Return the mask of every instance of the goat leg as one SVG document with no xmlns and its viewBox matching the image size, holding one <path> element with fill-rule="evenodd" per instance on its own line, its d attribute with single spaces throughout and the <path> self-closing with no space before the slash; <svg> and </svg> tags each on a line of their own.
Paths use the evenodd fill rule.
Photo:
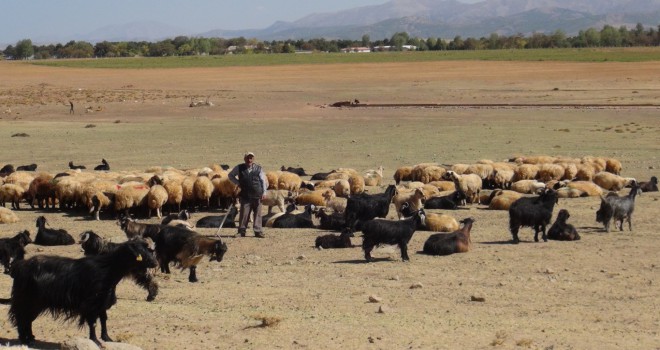
<svg viewBox="0 0 660 350">
<path fill-rule="evenodd" d="M 399 244 L 401 253 L 402 261 L 409 261 L 409 257 L 407 251 L 407 244 L 403 243 L 401 244 Z"/>
<path fill-rule="evenodd" d="M 87 319 L 87 323 L 89 328 L 89 339 L 93 341 L 95 343 L 100 347 L 102 346 L 101 342 L 99 340 L 96 335 L 96 331 L 95 327 L 96 319 L 91 317 Z"/>
<path fill-rule="evenodd" d="M 108 342 L 112 342 L 113 340 L 109 337 L 107 327 L 107 313 L 104 309 L 104 311 L 102 311 L 99 317 L 101 326 L 101 336 L 102 340 Z"/>
<path fill-rule="evenodd" d="M 196 276 L 196 265 L 195 267 L 194 265 L 190 267 L 189 282 L 193 283 L 198 282 L 198 280 Z"/>
</svg>

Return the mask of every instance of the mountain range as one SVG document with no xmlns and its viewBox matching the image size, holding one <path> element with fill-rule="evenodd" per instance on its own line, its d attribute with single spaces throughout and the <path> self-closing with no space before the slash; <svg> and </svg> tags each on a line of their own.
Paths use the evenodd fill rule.
<svg viewBox="0 0 660 350">
<path fill-rule="evenodd" d="M 607 24 L 617 27 L 624 25 L 632 29 L 640 22 L 646 27 L 657 28 L 660 23 L 660 0 L 486 0 L 476 3 L 468 4 L 453 0 L 392 0 L 380 5 L 358 7 L 338 12 L 311 14 L 292 22 L 279 21 L 264 29 L 230 30 L 215 29 L 200 33 L 187 33 L 182 29 L 156 22 L 137 22 L 100 28 L 92 32 L 77 36 L 76 40 L 83 40 L 91 42 L 107 41 L 158 41 L 179 35 L 229 38 L 242 37 L 263 40 L 311 39 L 315 38 L 360 40 L 365 33 L 372 40 L 390 38 L 395 32 L 405 32 L 418 38 L 435 37 L 451 39 L 456 36 L 480 38 L 495 33 L 502 35 L 546 33 L 562 30 L 569 36 L 576 35 L 578 31 L 590 28 L 600 29 Z M 34 42 L 46 40 L 38 38 Z"/>
</svg>

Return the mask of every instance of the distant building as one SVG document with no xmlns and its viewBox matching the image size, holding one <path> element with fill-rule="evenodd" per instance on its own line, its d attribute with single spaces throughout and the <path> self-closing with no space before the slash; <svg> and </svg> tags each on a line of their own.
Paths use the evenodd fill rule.
<svg viewBox="0 0 660 350">
<path fill-rule="evenodd" d="M 343 53 L 367 53 L 371 52 L 371 48 L 367 47 L 351 47 L 347 48 L 344 48 L 340 50 Z"/>
</svg>

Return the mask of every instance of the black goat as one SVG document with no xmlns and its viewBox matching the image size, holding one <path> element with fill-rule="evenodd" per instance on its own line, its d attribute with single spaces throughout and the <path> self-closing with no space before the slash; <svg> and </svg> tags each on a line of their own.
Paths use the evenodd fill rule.
<svg viewBox="0 0 660 350">
<path fill-rule="evenodd" d="M 274 220 L 272 228 L 316 228 L 312 220 L 312 212 L 315 211 L 315 206 L 312 204 L 307 204 L 305 208 L 304 212 L 299 214 L 294 214 L 290 212 L 286 212 L 284 215 L 280 216 Z"/>
<path fill-rule="evenodd" d="M 312 175 L 310 180 L 326 180 L 329 174 L 335 173 L 337 171 L 333 170 L 329 172 L 322 172 L 316 173 Z"/>
<path fill-rule="evenodd" d="M 87 168 L 83 165 L 77 165 L 79 166 L 74 165 L 72 161 L 70 161 L 68 165 L 69 165 L 69 168 L 73 170 L 78 169 L 85 169 Z"/>
<path fill-rule="evenodd" d="M 110 253 L 119 247 L 121 243 L 115 243 L 107 241 L 92 231 L 86 231 L 81 234 L 79 243 L 84 251 L 85 256 L 92 256 Z M 147 301 L 153 301 L 158 293 L 158 284 L 154 281 L 153 276 L 147 268 L 138 268 L 137 270 L 131 271 L 130 275 L 134 282 L 144 289 L 148 291 Z"/>
<path fill-rule="evenodd" d="M 319 228 L 324 230 L 341 231 L 346 227 L 345 215 L 342 213 L 333 213 L 329 214 L 325 212 L 325 208 L 319 208 L 315 214 L 316 218 L 320 219 L 320 223 Z"/>
<path fill-rule="evenodd" d="M 401 257 L 403 261 L 408 261 L 409 257 L 407 251 L 407 245 L 419 224 L 424 224 L 425 220 L 425 214 L 423 208 L 418 211 L 414 212 L 412 216 L 403 220 L 396 220 L 374 219 L 368 221 L 362 224 L 363 240 L 362 247 L 364 251 L 366 262 L 372 262 L 371 252 L 374 247 L 381 244 L 394 245 L 398 245 L 401 252 Z"/>
<path fill-rule="evenodd" d="M 197 282 L 196 271 L 196 266 L 200 261 L 204 255 L 210 255 L 210 261 L 216 261 L 221 262 L 227 250 L 227 245 L 220 240 L 202 236 L 195 232 L 190 230 L 173 226 L 163 226 L 155 241 L 156 245 L 156 253 L 160 268 L 163 273 L 170 273 L 169 263 L 173 261 L 182 269 L 189 268 L 189 282 Z"/>
<path fill-rule="evenodd" d="M 632 231 L 632 217 L 635 207 L 635 198 L 640 190 L 639 185 L 635 183 L 627 196 L 621 197 L 613 193 L 608 194 L 605 198 L 601 196 L 601 205 L 596 214 L 596 218 L 597 222 L 603 223 L 606 232 L 610 232 L 610 223 L 613 218 L 614 220 L 616 229 L 616 221 L 619 221 L 620 230 L 623 231 L 623 222 L 625 218 L 628 222 L 630 231 Z"/>
<path fill-rule="evenodd" d="M 108 163 L 105 159 L 102 159 L 101 163 L 103 164 L 97 165 L 94 169 L 94 170 L 101 171 L 109 171 L 110 169 L 110 167 Z"/>
<path fill-rule="evenodd" d="M 37 164 L 36 164 L 32 163 L 34 164 L 18 166 L 16 169 L 18 171 L 36 171 L 37 167 Z"/>
<path fill-rule="evenodd" d="M 453 210 L 457 209 L 459 204 L 467 198 L 463 192 L 458 190 L 446 196 L 432 197 L 425 201 L 424 206 L 425 209 L 444 209 Z"/>
<path fill-rule="evenodd" d="M 315 241 L 315 247 L 318 248 L 328 249 L 335 248 L 350 248 L 354 246 L 351 241 L 351 237 L 354 237 L 354 233 L 347 229 L 344 229 L 339 236 L 332 234 L 325 235 L 317 237 Z"/>
<path fill-rule="evenodd" d="M 304 169 L 301 167 L 297 168 L 281 166 L 281 171 L 285 171 L 290 172 L 296 174 L 300 176 L 307 176 Z"/>
<path fill-rule="evenodd" d="M 556 221 L 552 225 L 548 231 L 548 239 L 554 240 L 565 241 L 571 241 L 580 240 L 580 237 L 577 231 L 573 225 L 566 223 L 567 220 L 570 216 L 569 212 L 565 209 L 561 209 L 558 214 Z"/>
<path fill-rule="evenodd" d="M 658 186 L 658 180 L 656 176 L 652 176 L 648 182 L 639 182 L 640 190 L 643 192 L 657 192 L 659 191 Z"/>
<path fill-rule="evenodd" d="M 471 246 L 471 229 L 475 220 L 474 218 L 467 218 L 461 221 L 463 227 L 451 233 L 441 233 L 431 234 L 424 244 L 423 253 L 431 255 L 448 255 L 456 253 L 464 253 L 469 251 Z"/>
<path fill-rule="evenodd" d="M 24 247 L 28 244 L 32 242 L 29 231 L 25 230 L 10 238 L 4 238 L 0 239 L 0 262 L 4 265 L 4 274 L 9 274 L 12 264 L 16 261 L 23 260 L 25 255 L 25 251 Z"/>
<path fill-rule="evenodd" d="M 46 246 L 71 245 L 75 243 L 74 239 L 66 230 L 62 229 L 54 229 L 46 228 L 47 219 L 43 216 L 39 216 L 36 220 L 36 226 L 38 229 L 35 237 L 34 244 Z"/>
<path fill-rule="evenodd" d="M 229 170 L 230 166 L 227 164 L 220 164 L 220 167 L 224 170 Z"/>
<path fill-rule="evenodd" d="M 24 344 L 33 344 L 35 340 L 32 330 L 32 322 L 40 315 L 47 312 L 56 318 L 61 317 L 70 320 L 79 317 L 79 325 L 86 323 L 89 327 L 89 339 L 100 345 L 95 328 L 96 320 L 100 318 L 101 330 L 101 340 L 112 341 L 108 334 L 107 325 L 107 310 L 116 303 L 115 289 L 118 283 L 136 269 L 152 268 L 156 266 L 156 261 L 149 250 L 146 242 L 142 240 L 132 240 L 122 244 L 115 250 L 107 254 L 76 259 L 54 256 L 38 255 L 26 260 L 16 262 L 11 272 L 13 280 L 9 318 L 13 325 L 17 327 L 19 339 Z"/>
<path fill-rule="evenodd" d="M 542 230 L 542 238 L 547 243 L 546 227 L 551 220 L 554 207 L 558 199 L 557 194 L 554 190 L 548 189 L 543 189 L 539 197 L 524 197 L 519 199 L 512 203 L 509 209 L 509 213 L 510 221 L 509 225 L 513 238 L 513 243 L 518 245 L 519 241 L 518 232 L 521 226 L 533 227 L 535 231 L 534 241 L 539 242 L 538 235 Z"/>
<path fill-rule="evenodd" d="M 124 216 L 122 216 L 117 223 L 120 227 L 122 231 L 124 231 L 128 239 L 131 239 L 135 237 L 149 238 L 155 242 L 157 237 L 160 232 L 162 225 L 155 224 L 151 224 L 137 223 L 134 219 Z"/>
<path fill-rule="evenodd" d="M 396 187 L 393 185 L 389 185 L 386 189 L 384 193 L 371 195 L 365 194 L 354 195 L 348 198 L 345 213 L 347 227 L 354 231 L 358 221 L 363 221 L 371 220 L 377 217 L 382 218 L 386 217 L 389 211 L 390 204 L 394 195 L 396 194 Z"/>
<path fill-rule="evenodd" d="M 16 171 L 13 165 L 9 164 L 7 164 L 0 169 L 0 177 L 5 177 L 12 173 Z"/>
<path fill-rule="evenodd" d="M 182 220 L 187 221 L 191 219 L 191 215 L 188 210 L 184 209 L 179 212 L 180 213 L 174 214 L 170 214 L 164 217 L 161 222 L 161 225 L 166 225 L 169 223 L 173 220 Z"/>
<path fill-rule="evenodd" d="M 195 227 L 200 228 L 219 228 L 221 223 L 223 228 L 235 228 L 236 224 L 235 222 L 238 211 L 235 206 L 231 205 L 228 212 L 224 215 L 214 216 L 207 216 L 199 219 L 195 225 Z"/>
</svg>

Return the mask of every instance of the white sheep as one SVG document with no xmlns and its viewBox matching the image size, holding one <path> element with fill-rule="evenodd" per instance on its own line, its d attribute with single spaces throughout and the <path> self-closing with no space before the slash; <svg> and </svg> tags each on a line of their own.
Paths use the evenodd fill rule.
<svg viewBox="0 0 660 350">
<path fill-rule="evenodd" d="M 19 221 L 19 219 L 17 215 L 11 210 L 4 207 L 0 207 L 0 224 L 6 224 L 15 223 Z"/>
<path fill-rule="evenodd" d="M 397 191 L 397 192 L 392 199 L 392 203 L 394 203 L 399 220 L 405 216 L 401 212 L 401 208 L 404 203 L 409 203 L 411 211 L 416 211 L 423 208 L 423 202 L 426 198 L 425 194 L 423 190 L 418 188 L 412 191 Z"/>
<path fill-rule="evenodd" d="M 457 188 L 461 187 L 460 188 L 465 194 L 470 203 L 479 203 L 479 193 L 482 187 L 482 180 L 479 175 L 473 174 L 468 174 L 460 175 L 455 172 L 450 170 L 446 173 L 445 177 L 455 182 Z"/>
<path fill-rule="evenodd" d="M 9 201 L 11 203 L 11 207 L 15 209 L 20 209 L 20 202 L 23 198 L 26 191 L 24 188 L 16 184 L 10 183 L 6 183 L 0 186 L 0 205 L 1 203 L 3 208 L 5 206 L 5 202 Z"/>
<path fill-rule="evenodd" d="M 535 180 L 521 180 L 515 182 L 511 184 L 510 190 L 513 191 L 524 194 L 536 194 L 540 190 L 546 187 L 545 183 Z"/>
<path fill-rule="evenodd" d="M 332 180 L 330 181 L 335 181 L 335 185 L 333 187 L 334 192 L 337 197 L 349 197 L 351 193 L 351 186 L 350 182 L 346 179 L 339 179 L 337 180 Z"/>
</svg>

